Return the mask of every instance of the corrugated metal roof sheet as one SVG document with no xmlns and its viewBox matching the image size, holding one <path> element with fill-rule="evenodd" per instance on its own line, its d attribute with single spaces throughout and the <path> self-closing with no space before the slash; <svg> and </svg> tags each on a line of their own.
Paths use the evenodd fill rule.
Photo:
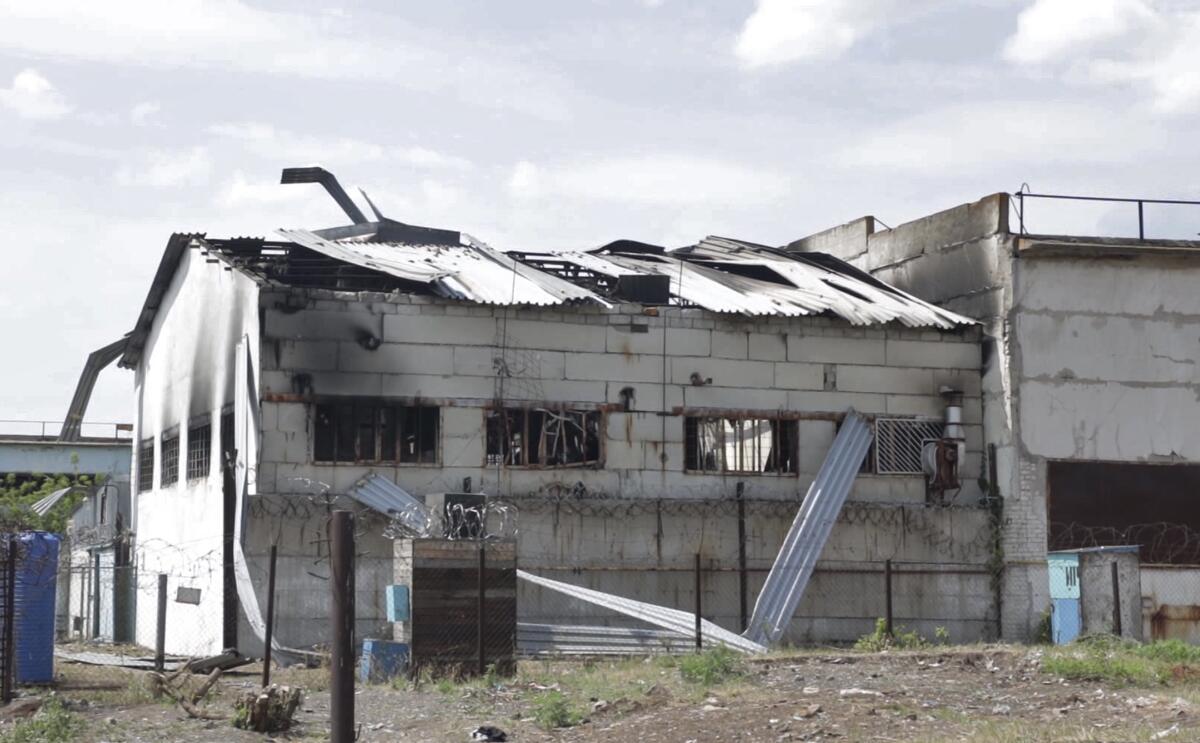
<svg viewBox="0 0 1200 743">
<path fill-rule="evenodd" d="M 307 248 L 341 261 L 390 274 L 402 279 L 429 284 L 442 296 L 487 304 L 512 305 L 554 305 L 566 302 L 590 300 L 607 305 L 606 301 L 598 295 L 561 278 L 520 263 L 480 242 L 464 236 L 464 244 L 457 246 L 368 241 L 360 239 L 330 240 L 305 230 L 280 229 L 279 234 Z"/>
<path fill-rule="evenodd" d="M 370 473 L 358 481 L 347 493 L 348 496 L 381 514 L 399 523 L 414 535 L 420 537 L 429 536 L 431 527 L 430 515 L 424 504 L 395 483 L 374 473 Z"/>
<path fill-rule="evenodd" d="M 950 328 L 975 322 L 905 293 L 830 255 L 815 253 L 800 253 L 727 238 L 709 237 L 695 245 L 673 251 L 623 240 L 596 250 L 506 254 L 459 232 L 459 244 L 430 244 L 375 230 L 371 223 L 349 232 L 282 229 L 278 232 L 290 241 L 332 259 L 431 287 L 436 294 L 449 298 L 495 305 L 552 305 L 588 300 L 608 306 L 618 278 L 629 276 L 662 276 L 668 278 L 672 300 L 716 312 L 757 316 L 799 316 L 830 313 L 859 326 L 897 322 L 912 327 Z"/>
<path fill-rule="evenodd" d="M 827 456 L 809 489 L 760 592 L 744 635 L 752 641 L 766 645 L 775 643 L 782 635 L 791 621 L 822 551 L 870 447 L 871 429 L 868 423 L 851 409 L 847 413 Z"/>
</svg>

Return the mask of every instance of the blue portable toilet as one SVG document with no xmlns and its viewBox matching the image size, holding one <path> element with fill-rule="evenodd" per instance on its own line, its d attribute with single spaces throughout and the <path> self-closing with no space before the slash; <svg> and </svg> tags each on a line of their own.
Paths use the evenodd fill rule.
<svg viewBox="0 0 1200 743">
<path fill-rule="evenodd" d="M 1052 604 L 1051 623 L 1051 636 L 1054 644 L 1068 644 L 1081 634 L 1082 622 L 1081 594 L 1079 575 L 1079 556 L 1077 551 L 1061 551 L 1048 553 L 1049 590 Z"/>
<path fill-rule="evenodd" d="M 15 679 L 17 683 L 28 684 L 50 683 L 54 681 L 53 665 L 56 589 L 60 538 L 56 535 L 44 532 L 25 532 L 17 536 L 17 560 L 13 593 L 15 608 L 14 639 L 16 672 Z"/>
</svg>

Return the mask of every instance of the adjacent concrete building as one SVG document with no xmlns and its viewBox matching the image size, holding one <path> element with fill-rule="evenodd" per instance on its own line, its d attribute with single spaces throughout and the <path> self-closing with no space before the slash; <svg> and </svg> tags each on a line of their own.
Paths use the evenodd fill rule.
<svg viewBox="0 0 1200 743">
<path fill-rule="evenodd" d="M 1025 234 L 1016 224 L 1021 204 L 1007 194 L 998 194 L 890 229 L 880 229 L 870 216 L 792 243 L 790 249 L 827 251 L 889 283 L 981 321 L 984 330 L 982 375 L 984 439 L 993 456 L 986 470 L 1003 515 L 1002 635 L 1011 640 L 1027 639 L 1049 606 L 1046 550 L 1117 544 L 1142 544 L 1142 581 L 1148 636 L 1155 616 L 1174 616 L 1195 602 L 1194 591 L 1184 596 L 1180 570 L 1200 565 L 1200 511 L 1195 500 L 1200 478 L 1200 437 L 1196 436 L 1200 407 L 1196 373 L 1200 354 L 1200 242 Z"/>
</svg>

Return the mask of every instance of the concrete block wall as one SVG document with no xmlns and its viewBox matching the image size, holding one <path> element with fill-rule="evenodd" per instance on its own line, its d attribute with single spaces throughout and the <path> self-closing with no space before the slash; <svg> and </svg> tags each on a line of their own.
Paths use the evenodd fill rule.
<svg viewBox="0 0 1200 743">
<path fill-rule="evenodd" d="M 287 313 L 274 308 L 280 299 L 267 294 L 263 301 L 264 326 L 262 387 L 264 430 L 259 480 L 261 492 L 288 492 L 289 477 L 314 478 L 342 491 L 373 467 L 311 464 L 311 398 L 296 392 L 298 374 L 316 397 L 350 395 L 417 401 L 441 407 L 440 465 L 385 467 L 396 480 L 420 493 L 460 489 L 464 477 L 494 493 L 519 494 L 582 489 L 594 497 L 711 498 L 729 494 L 731 478 L 684 473 L 683 416 L 728 411 L 769 416 L 782 414 L 830 418 L 851 406 L 868 415 L 942 416 L 941 385 L 964 389 L 968 455 L 962 466 L 964 486 L 960 502 L 976 502 L 982 442 L 978 334 L 972 329 L 954 332 L 892 328 L 859 328 L 831 318 L 734 318 L 693 309 L 661 308 L 651 315 L 630 304 L 607 310 L 585 306 L 553 310 L 485 308 L 421 296 L 394 296 L 384 299 L 310 299 L 310 308 Z M 546 470 L 485 467 L 484 410 L 500 395 L 513 405 L 564 405 L 606 409 L 604 466 L 598 468 Z M 799 477 L 741 476 L 758 495 L 791 498 L 803 492 L 825 455 L 827 439 L 802 435 Z M 911 499 L 924 487 L 920 477 L 865 478 L 853 497 Z M 383 340 L 378 350 L 366 352 L 356 339 L 367 332 Z M 620 408 L 625 390 L 633 395 L 629 411 Z M 496 375 L 502 365 L 510 376 Z"/>
<path fill-rule="evenodd" d="M 259 493 L 307 493 L 314 479 L 341 493 L 370 470 L 385 475 L 415 494 L 460 490 L 468 477 L 474 490 L 519 499 L 519 563 L 552 576 L 567 565 L 586 570 L 595 587 L 633 596 L 655 584 L 647 599 L 671 604 L 691 591 L 690 564 L 697 546 L 715 555 L 709 600 L 713 619 L 736 625 L 738 593 L 727 572 L 736 553 L 736 519 L 690 514 L 659 519 L 644 512 L 617 517 L 526 511 L 523 506 L 569 496 L 606 508 L 633 501 L 646 507 L 656 500 L 701 501 L 733 497 L 740 480 L 748 497 L 798 503 L 821 464 L 836 432 L 835 418 L 850 405 L 869 415 L 942 416 L 941 384 L 964 389 L 968 451 L 958 503 L 977 504 L 982 442 L 978 332 L 855 327 L 831 318 L 734 318 L 692 309 L 659 308 L 656 314 L 628 304 L 614 308 L 494 309 L 417 296 L 309 294 L 309 307 L 288 314 L 276 309 L 280 296 L 263 297 L 262 448 L 257 478 Z M 840 528 L 826 552 L 827 559 L 857 563 L 893 555 L 937 561 L 937 544 L 975 567 L 957 588 L 946 588 L 948 577 L 913 578 L 914 613 L 934 618 L 963 638 L 983 638 L 991 620 L 986 607 L 972 606 L 968 613 L 954 602 L 988 582 L 978 544 L 982 512 L 972 508 L 940 512 L 938 537 L 905 537 L 896 513 L 927 513 L 923 477 L 860 475 L 851 499 L 889 512 L 895 531 L 865 522 Z M 440 406 L 440 460 L 435 466 L 314 464 L 312 458 L 312 395 L 378 397 Z M 484 410 L 500 395 L 511 404 L 552 404 L 605 410 L 603 467 L 543 469 L 485 467 Z M 798 414 L 800 474 L 793 476 L 691 474 L 683 471 L 683 415 L 741 411 L 764 415 Z M 792 639 L 850 639 L 870 630 L 875 608 L 838 609 L 839 585 L 864 579 L 850 573 L 818 577 L 813 596 L 803 609 Z M 790 504 L 785 514 L 750 520 L 747 540 L 761 581 L 795 513 Z M 521 596 L 524 617 L 554 613 L 529 595 Z M 356 340 L 365 332 L 383 341 L 376 351 L 366 351 Z M 622 395 L 632 393 L 630 409 L 621 407 Z M 964 518 L 974 526 L 954 528 Z M 588 546 L 600 534 L 611 538 Z M 501 365 L 511 376 L 497 377 Z"/>
</svg>

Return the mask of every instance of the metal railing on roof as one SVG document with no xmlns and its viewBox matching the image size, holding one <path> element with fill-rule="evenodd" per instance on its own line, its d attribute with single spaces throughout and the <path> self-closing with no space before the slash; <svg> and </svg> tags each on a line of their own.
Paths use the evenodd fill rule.
<svg viewBox="0 0 1200 743">
<path fill-rule="evenodd" d="M 58 438 L 64 422 L 57 420 L 0 419 L 0 439 L 6 436 L 45 440 L 54 440 Z M 132 438 L 133 424 L 120 422 L 95 422 L 89 421 L 81 423 L 81 439 L 85 441 L 102 441 L 125 442 Z"/>
<path fill-rule="evenodd" d="M 1019 234 L 1029 234 L 1025 227 L 1025 199 L 1037 199 L 1100 202 L 1119 204 L 1137 204 L 1138 240 L 1145 241 L 1145 205 L 1149 204 L 1160 205 L 1169 205 L 1200 206 L 1200 201 L 1190 200 L 1105 197 L 1034 193 L 1022 190 L 1018 190 L 1013 196 L 1017 201 L 1016 207 L 1019 223 Z"/>
</svg>

